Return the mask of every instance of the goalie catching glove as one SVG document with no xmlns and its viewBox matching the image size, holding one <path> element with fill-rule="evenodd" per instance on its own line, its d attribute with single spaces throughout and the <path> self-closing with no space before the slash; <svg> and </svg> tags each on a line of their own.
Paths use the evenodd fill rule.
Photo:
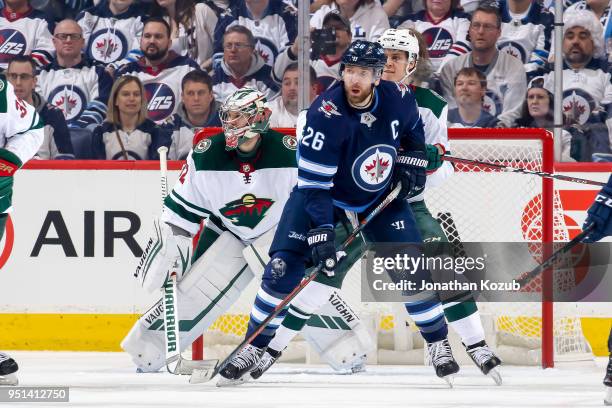
<svg viewBox="0 0 612 408">
<path fill-rule="evenodd" d="M 403 200 L 420 194 L 424 190 L 426 179 L 426 170 L 428 165 L 428 161 L 426 153 L 421 151 L 414 151 L 410 152 L 398 152 L 393 175 L 393 184 L 401 184 L 401 189 L 396 200 Z"/>
<path fill-rule="evenodd" d="M 180 281 L 186 271 L 190 268 L 192 253 L 192 237 L 185 231 L 177 227 L 156 220 L 154 223 L 154 236 L 148 240 L 146 247 L 141 257 L 134 276 L 140 280 L 142 286 L 149 292 L 153 292 L 162 288 L 168 276 L 169 272 L 177 274 L 177 281 Z"/>
</svg>

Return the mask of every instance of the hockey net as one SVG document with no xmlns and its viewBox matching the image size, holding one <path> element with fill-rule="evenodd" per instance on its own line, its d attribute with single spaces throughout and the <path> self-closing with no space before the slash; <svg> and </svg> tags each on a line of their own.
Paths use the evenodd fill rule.
<svg viewBox="0 0 612 408">
<path fill-rule="evenodd" d="M 571 238 L 558 194 L 554 190 L 552 180 L 535 176 L 504 172 L 473 164 L 455 164 L 455 173 L 440 187 L 429 189 L 426 194 L 426 203 L 433 216 L 437 218 L 451 242 L 564 242 Z M 479 309 L 483 318 L 488 343 L 493 345 L 506 363 L 552 366 L 554 361 L 592 359 L 591 349 L 583 335 L 577 311 L 572 304 L 541 302 L 513 303 L 479 303 Z M 457 157 L 490 162 L 537 171 L 553 172 L 553 149 L 552 136 L 542 129 L 451 129 L 449 133 L 452 154 Z M 361 303 L 360 293 L 359 265 L 355 265 L 345 280 L 342 295 L 362 318 L 372 322 L 379 350 L 370 363 L 423 363 L 423 343 L 401 304 Z M 259 284 L 252 282 L 239 300 L 204 333 L 204 348 L 208 358 L 226 355 L 243 337 L 246 331 L 249 312 Z M 571 267 L 568 273 L 555 280 L 554 285 L 570 287 L 576 283 Z M 202 358 L 202 343 L 197 341 L 193 347 L 193 358 Z M 542 293 L 542 282 L 537 278 L 528 289 L 533 292 Z M 307 346 L 294 344 L 294 348 L 303 351 Z M 540 262 L 544 253 L 533 254 Z"/>
</svg>

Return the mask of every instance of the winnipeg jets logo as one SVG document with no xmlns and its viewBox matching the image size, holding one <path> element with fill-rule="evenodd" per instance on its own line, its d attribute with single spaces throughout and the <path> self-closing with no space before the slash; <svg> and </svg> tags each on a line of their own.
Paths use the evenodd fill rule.
<svg viewBox="0 0 612 408">
<path fill-rule="evenodd" d="M 278 54 L 278 49 L 276 45 L 268 38 L 264 37 L 260 33 L 257 37 L 256 50 L 264 62 L 269 66 L 273 67 L 276 58 Z"/>
<path fill-rule="evenodd" d="M 370 129 L 375 120 L 376 122 L 376 117 L 369 112 L 367 112 L 362 114 L 361 113 L 361 118 L 360 123 L 363 124 L 367 125 Z"/>
<path fill-rule="evenodd" d="M 377 149 L 376 156 L 369 164 L 365 163 L 365 172 L 370 176 L 372 181 L 378 182 L 383 179 L 386 172 L 390 165 L 389 161 L 382 158 L 380 153 Z"/>
<path fill-rule="evenodd" d="M 88 46 L 88 50 L 89 57 L 101 62 L 106 63 L 114 62 L 125 57 L 127 53 L 127 42 L 124 35 L 119 30 L 110 31 L 106 29 L 102 29 L 95 32 L 92 36 Z"/>
<path fill-rule="evenodd" d="M 8 63 L 15 55 L 23 55 L 27 48 L 27 43 L 23 34 L 15 29 L 0 29 L 0 62 Z"/>
<path fill-rule="evenodd" d="M 505 52 L 514 57 L 520 60 L 524 63 L 526 63 L 527 57 L 527 53 L 524 47 L 520 43 L 513 41 L 508 41 L 502 43 L 498 45 L 498 49 Z"/>
<path fill-rule="evenodd" d="M 337 107 L 333 102 L 323 100 L 318 110 L 324 114 L 327 118 L 331 118 L 333 116 L 331 115 L 340 116 L 342 115 L 338 112 Z"/>
<path fill-rule="evenodd" d="M 379 191 L 387 185 L 392 171 L 392 165 L 395 160 L 396 152 L 392 146 L 381 144 L 370 147 L 357 157 L 352 166 L 352 173 L 353 179 L 358 187 L 366 191 L 372 192 Z"/>
<path fill-rule="evenodd" d="M 484 97 L 483 106 L 483 110 L 484 110 L 493 116 L 497 116 L 498 114 L 502 112 L 502 105 L 500 97 L 494 92 L 490 90 L 487 90 Z"/>
<path fill-rule="evenodd" d="M 428 46 L 430 58 L 443 58 L 448 52 L 451 48 L 453 44 L 453 38 L 449 31 L 441 27 L 431 27 L 423 32 L 423 36 Z"/>
<path fill-rule="evenodd" d="M 67 121 L 68 121 L 78 118 L 87 104 L 87 100 L 83 91 L 78 86 L 66 85 L 62 85 L 51 92 L 48 99 L 52 105 L 60 109 L 63 113 Z"/>
<path fill-rule="evenodd" d="M 148 83 L 144 85 L 148 103 L 147 106 L 149 120 L 150 119 L 157 122 L 160 122 L 164 120 L 173 113 L 176 102 L 176 96 L 172 89 L 167 85 L 163 83 Z"/>
<path fill-rule="evenodd" d="M 581 89 L 571 89 L 564 91 L 563 106 L 563 112 L 565 116 L 575 120 L 580 124 L 586 123 L 594 108 L 595 104 L 591 95 Z"/>
</svg>

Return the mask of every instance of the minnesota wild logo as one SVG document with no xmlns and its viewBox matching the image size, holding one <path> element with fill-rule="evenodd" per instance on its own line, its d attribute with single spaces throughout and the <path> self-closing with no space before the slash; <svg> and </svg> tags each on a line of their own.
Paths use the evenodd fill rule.
<svg viewBox="0 0 612 408">
<path fill-rule="evenodd" d="M 239 226 L 247 227 L 252 229 L 256 227 L 258 223 L 262 220 L 268 210 L 274 202 L 273 200 L 266 198 L 258 198 L 252 194 L 245 194 L 240 199 L 227 203 L 224 207 L 220 209 L 220 213 L 226 218 L 231 221 L 234 225 Z"/>
</svg>

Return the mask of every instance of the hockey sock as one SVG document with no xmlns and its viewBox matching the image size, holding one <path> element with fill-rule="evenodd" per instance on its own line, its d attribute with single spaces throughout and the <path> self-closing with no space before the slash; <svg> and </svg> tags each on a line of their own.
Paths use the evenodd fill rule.
<svg viewBox="0 0 612 408">
<path fill-rule="evenodd" d="M 444 317 L 444 313 L 441 304 L 437 297 L 431 297 L 427 300 L 403 304 L 410 316 L 414 321 L 426 343 L 433 343 L 445 339 L 448 334 L 448 328 Z"/>
<path fill-rule="evenodd" d="M 282 293 L 276 292 L 271 289 L 263 282 L 257 294 L 257 295 L 251 311 L 246 337 L 250 336 L 256 329 L 268 316 L 275 308 L 287 295 Z M 260 348 L 267 346 L 286 314 L 286 309 L 278 314 L 264 329 L 250 344 Z"/>
<path fill-rule="evenodd" d="M 463 344 L 467 347 L 485 340 L 485 335 L 484 330 L 476 304 L 473 300 L 460 302 L 451 302 L 443 303 L 444 314 L 449 324 L 457 334 L 461 337 Z"/>
<path fill-rule="evenodd" d="M 328 300 L 334 291 L 333 287 L 314 281 L 308 284 L 293 300 L 290 305 L 289 310 L 279 329 L 269 345 L 270 348 L 276 351 L 282 351 L 289 343 L 302 329 L 311 316 Z"/>
</svg>

